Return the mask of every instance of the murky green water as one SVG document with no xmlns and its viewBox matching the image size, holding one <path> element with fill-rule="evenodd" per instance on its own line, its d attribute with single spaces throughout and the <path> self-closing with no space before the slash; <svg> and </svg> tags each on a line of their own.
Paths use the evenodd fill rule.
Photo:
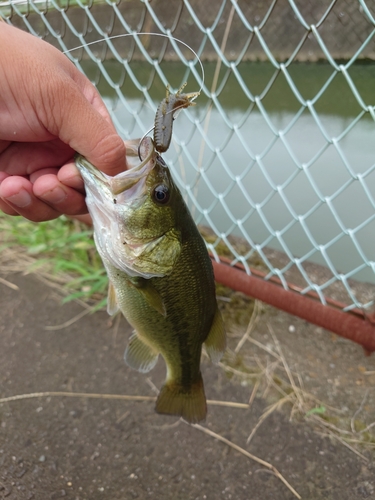
<svg viewBox="0 0 375 500">
<path fill-rule="evenodd" d="M 362 105 L 375 106 L 375 65 L 356 65 L 349 70 L 350 84 L 341 73 L 331 79 L 333 71 L 329 65 L 299 64 L 290 68 L 289 73 L 294 91 L 283 74 L 279 74 L 269 90 L 265 91 L 276 72 L 270 64 L 247 63 L 238 67 L 242 80 L 254 96 L 265 94 L 258 105 L 251 102 L 234 76 L 225 68 L 221 69 L 216 92 L 216 103 L 209 114 L 209 101 L 203 92 L 189 113 L 181 113 L 175 123 L 173 144 L 164 156 L 174 170 L 178 180 L 186 189 L 188 201 L 198 222 L 215 227 L 216 231 L 226 235 L 231 233 L 245 237 L 255 246 L 276 248 L 301 258 L 326 265 L 329 259 L 336 270 L 364 281 L 375 282 L 375 124 L 370 112 L 361 116 Z M 118 87 L 117 91 L 110 86 L 97 68 L 89 64 L 84 67 L 88 75 L 94 80 L 112 112 L 119 131 L 127 138 L 140 137 L 153 125 L 155 107 L 165 94 L 165 86 L 154 69 L 147 64 L 135 63 L 126 71 L 116 62 L 105 63 L 105 70 Z M 187 79 L 187 91 L 198 90 L 193 78 L 187 74 L 184 66 L 174 63 L 162 64 L 163 72 L 172 86 L 177 87 Z M 298 97 L 313 100 L 327 82 L 331 82 L 310 110 L 302 108 Z M 206 88 L 211 89 L 215 64 L 205 65 Z M 148 89 L 149 95 L 145 98 L 142 89 Z"/>
</svg>

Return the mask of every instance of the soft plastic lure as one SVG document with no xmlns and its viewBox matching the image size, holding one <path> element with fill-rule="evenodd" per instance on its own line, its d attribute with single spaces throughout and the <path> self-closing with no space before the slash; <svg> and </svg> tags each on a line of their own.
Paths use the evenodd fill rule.
<svg viewBox="0 0 375 500">
<path fill-rule="evenodd" d="M 154 143 L 156 151 L 160 153 L 167 151 L 171 142 L 173 121 L 175 113 L 182 108 L 186 108 L 195 104 L 193 101 L 201 92 L 182 93 L 182 91 L 186 85 L 186 83 L 174 94 L 169 92 L 169 86 L 167 89 L 166 97 L 162 100 L 157 109 L 154 124 Z"/>
</svg>

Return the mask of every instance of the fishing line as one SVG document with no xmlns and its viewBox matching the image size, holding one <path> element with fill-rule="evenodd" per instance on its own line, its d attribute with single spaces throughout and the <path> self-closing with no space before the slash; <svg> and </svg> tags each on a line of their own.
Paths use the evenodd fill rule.
<svg viewBox="0 0 375 500">
<path fill-rule="evenodd" d="M 202 82 L 199 90 L 196 97 L 195 95 L 191 100 L 193 102 L 203 89 L 205 78 L 205 74 L 203 65 L 201 60 L 198 55 L 188 44 L 181 40 L 173 36 L 159 33 L 138 32 L 134 32 L 125 34 L 115 35 L 80 45 L 68 50 L 64 51 L 63 54 L 66 54 L 78 49 L 87 47 L 94 44 L 102 42 L 106 42 L 110 40 L 125 37 L 131 36 L 134 38 L 139 35 L 156 36 L 162 37 L 173 40 L 181 44 L 187 48 L 194 55 L 198 62 L 200 66 L 202 77 Z M 140 153 L 140 148 L 142 143 L 145 138 L 155 127 L 154 125 L 141 137 L 138 148 L 138 155 L 140 160 L 142 160 Z M 171 113 L 183 108 L 183 105 L 178 107 L 171 110 L 166 113 L 167 114 Z"/>
<path fill-rule="evenodd" d="M 134 38 L 139 35 L 147 35 L 163 37 L 169 39 L 171 39 L 183 45 L 190 50 L 190 51 L 195 57 L 199 63 L 202 75 L 202 83 L 198 92 L 200 93 L 203 89 L 205 78 L 205 74 L 203 65 L 201 60 L 198 55 L 188 44 L 181 40 L 173 36 L 159 33 L 137 32 L 132 32 L 134 33 L 121 34 L 103 38 L 98 40 L 87 43 L 62 52 L 64 55 L 78 49 L 87 47 L 94 44 L 119 38 L 131 36 Z"/>
</svg>

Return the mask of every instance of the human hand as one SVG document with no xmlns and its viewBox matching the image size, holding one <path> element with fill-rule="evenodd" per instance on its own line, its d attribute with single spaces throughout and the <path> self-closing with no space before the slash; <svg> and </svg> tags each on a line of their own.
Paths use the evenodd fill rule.
<svg viewBox="0 0 375 500">
<path fill-rule="evenodd" d="M 73 162 L 75 152 L 80 153 L 99 169 L 110 175 L 115 175 L 127 168 L 124 143 L 117 133 L 111 121 L 110 116 L 98 92 L 88 79 L 59 51 L 44 41 L 4 23 L 0 23 L 0 128 L 0 210 L 10 215 L 20 215 L 37 222 L 56 218 L 62 214 L 75 215 L 86 213 L 83 182 Z"/>
</svg>

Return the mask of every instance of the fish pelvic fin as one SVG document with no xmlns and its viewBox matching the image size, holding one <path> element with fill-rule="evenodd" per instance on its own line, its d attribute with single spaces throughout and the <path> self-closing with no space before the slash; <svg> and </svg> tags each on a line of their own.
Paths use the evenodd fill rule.
<svg viewBox="0 0 375 500">
<path fill-rule="evenodd" d="M 166 383 L 162 388 L 157 399 L 155 409 L 157 413 L 179 416 L 189 423 L 196 423 L 205 419 L 207 412 L 206 397 L 205 397 L 203 381 L 201 375 L 199 376 L 199 380 L 187 388 L 179 384 L 173 383 Z"/>
<path fill-rule="evenodd" d="M 216 310 L 212 325 L 210 331 L 204 344 L 207 353 L 210 359 L 214 364 L 218 364 L 222 357 L 226 349 L 226 336 L 224 323 L 220 312 L 217 307 Z"/>
<path fill-rule="evenodd" d="M 124 354 L 124 358 L 127 365 L 132 368 L 142 373 L 146 373 L 153 369 L 157 362 L 158 358 L 158 353 L 154 351 L 151 347 L 144 343 L 135 332 L 130 338 L 129 342 Z"/>
<path fill-rule="evenodd" d="M 111 316 L 115 315 L 119 310 L 119 306 L 118 306 L 116 294 L 115 289 L 111 281 L 109 281 L 108 289 L 107 306 L 107 313 Z"/>
</svg>

